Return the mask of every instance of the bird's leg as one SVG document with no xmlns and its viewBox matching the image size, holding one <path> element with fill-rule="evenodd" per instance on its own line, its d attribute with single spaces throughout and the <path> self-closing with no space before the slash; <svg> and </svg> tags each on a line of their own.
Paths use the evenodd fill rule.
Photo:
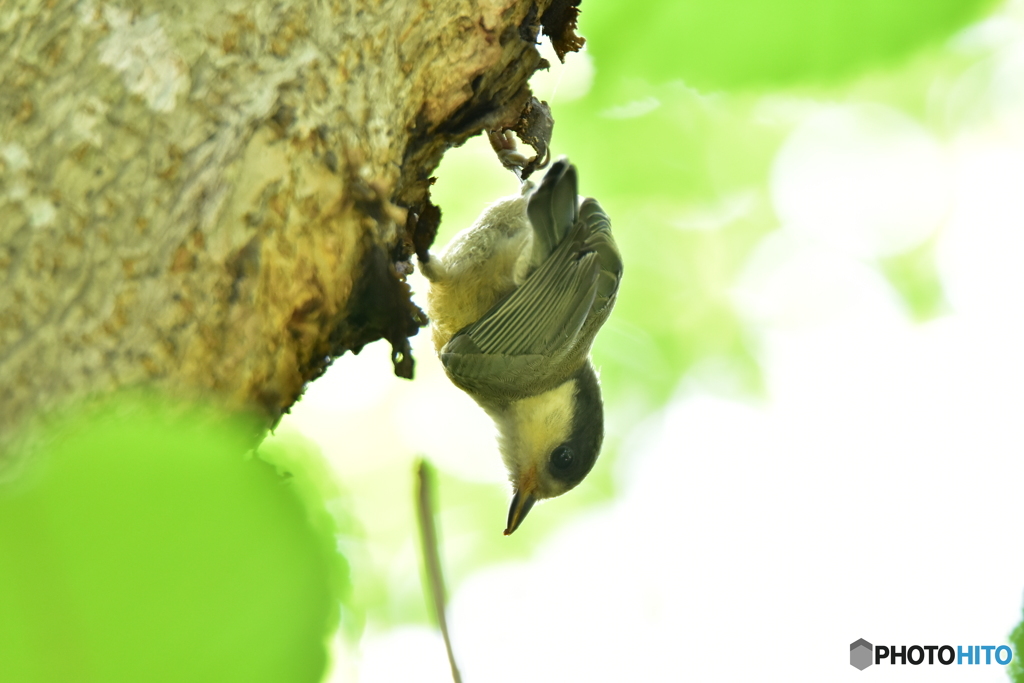
<svg viewBox="0 0 1024 683">
<path fill-rule="evenodd" d="M 518 178 L 522 181 L 522 169 L 529 163 L 529 159 L 519 151 L 515 135 L 511 130 L 493 130 L 488 132 L 488 137 L 492 147 L 496 153 L 503 166 L 515 173 Z"/>
</svg>

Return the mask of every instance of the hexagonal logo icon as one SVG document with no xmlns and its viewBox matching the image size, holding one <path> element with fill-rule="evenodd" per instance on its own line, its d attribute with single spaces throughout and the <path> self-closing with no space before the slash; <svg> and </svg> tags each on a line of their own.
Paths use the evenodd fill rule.
<svg viewBox="0 0 1024 683">
<path fill-rule="evenodd" d="M 873 645 L 864 639 L 859 639 L 850 645 L 850 664 L 859 670 L 863 670 L 872 664 Z"/>
</svg>

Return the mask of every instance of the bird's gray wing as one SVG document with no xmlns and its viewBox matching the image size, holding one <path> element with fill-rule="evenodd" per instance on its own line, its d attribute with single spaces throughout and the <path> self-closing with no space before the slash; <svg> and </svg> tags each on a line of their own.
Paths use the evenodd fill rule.
<svg viewBox="0 0 1024 683">
<path fill-rule="evenodd" d="M 578 246 L 568 241 L 562 245 L 515 290 L 476 321 L 456 334 L 452 341 L 459 337 L 466 337 L 460 343 L 465 350 L 478 353 L 513 355 L 550 354 L 578 332 L 594 301 L 599 278 L 600 260 L 596 253 L 579 253 Z M 452 346 L 450 341 L 448 351 L 460 349 L 459 345 Z"/>
<path fill-rule="evenodd" d="M 578 184 L 576 168 L 563 157 L 554 163 L 546 173 L 540 184 L 531 194 L 527 204 L 527 214 L 533 228 L 534 240 L 531 262 L 535 268 L 544 262 L 565 239 L 579 217 L 577 188 Z"/>
<path fill-rule="evenodd" d="M 622 261 L 610 231 L 610 220 L 595 200 L 589 199 L 578 205 L 576 168 L 563 158 L 553 164 L 528 200 L 527 213 L 534 232 L 534 245 L 530 260 L 535 267 L 523 284 L 472 324 L 456 333 L 439 354 L 449 376 L 464 388 L 489 390 L 490 395 L 528 395 L 561 370 L 559 361 L 582 343 L 587 349 L 592 340 L 577 340 L 581 330 L 592 336 L 611 310 L 622 271 Z"/>
<path fill-rule="evenodd" d="M 601 261 L 598 252 L 581 252 L 586 223 L 580 221 L 571 234 L 541 266 L 531 273 L 524 283 L 475 322 L 457 333 L 441 350 L 441 359 L 452 379 L 463 386 L 500 388 L 503 393 L 528 393 L 530 387 L 546 379 L 536 374 L 546 372 L 552 358 L 556 359 L 570 348 L 592 308 L 599 290 Z"/>
<path fill-rule="evenodd" d="M 594 303 L 595 296 L 608 288 L 600 273 L 606 259 L 602 253 L 604 238 L 614 247 L 607 216 L 593 199 L 584 202 L 586 217 L 581 221 L 578 201 L 576 168 L 564 157 L 552 164 L 538 187 L 531 193 L 527 203 L 527 213 L 533 232 L 534 245 L 532 256 L 534 269 L 523 284 L 476 322 L 455 335 L 464 337 L 447 349 L 451 353 L 469 353 L 511 356 L 548 355 L 556 352 L 577 334 Z"/>
<path fill-rule="evenodd" d="M 596 200 L 587 197 L 580 208 L 580 220 L 588 226 L 587 235 L 584 244 L 584 249 L 596 253 L 600 261 L 599 277 L 594 307 L 594 311 L 602 311 L 610 304 L 614 303 L 623 271 L 622 259 L 611 233 L 610 220 Z"/>
</svg>

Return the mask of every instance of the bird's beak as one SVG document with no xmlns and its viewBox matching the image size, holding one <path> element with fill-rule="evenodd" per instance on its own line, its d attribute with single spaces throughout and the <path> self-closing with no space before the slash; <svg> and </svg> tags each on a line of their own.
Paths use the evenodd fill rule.
<svg viewBox="0 0 1024 683">
<path fill-rule="evenodd" d="M 513 533 L 520 525 L 536 501 L 534 497 L 521 491 L 517 491 L 513 497 L 510 508 L 507 527 L 503 534 L 507 536 Z"/>
<path fill-rule="evenodd" d="M 533 494 L 536 488 L 536 473 L 531 471 L 518 483 L 510 507 L 507 526 L 504 535 L 511 535 L 520 525 L 537 500 Z"/>
</svg>

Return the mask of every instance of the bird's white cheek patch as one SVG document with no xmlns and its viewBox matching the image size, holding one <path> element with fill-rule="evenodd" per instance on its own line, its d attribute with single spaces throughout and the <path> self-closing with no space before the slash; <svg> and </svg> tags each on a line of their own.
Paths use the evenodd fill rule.
<svg viewBox="0 0 1024 683">
<path fill-rule="evenodd" d="M 510 407 L 508 424 L 501 426 L 502 436 L 502 455 L 506 465 L 512 473 L 521 472 L 531 465 L 542 470 L 551 451 L 571 435 L 572 408 L 576 386 L 575 380 L 571 380 L 541 395 L 517 401 Z"/>
</svg>

